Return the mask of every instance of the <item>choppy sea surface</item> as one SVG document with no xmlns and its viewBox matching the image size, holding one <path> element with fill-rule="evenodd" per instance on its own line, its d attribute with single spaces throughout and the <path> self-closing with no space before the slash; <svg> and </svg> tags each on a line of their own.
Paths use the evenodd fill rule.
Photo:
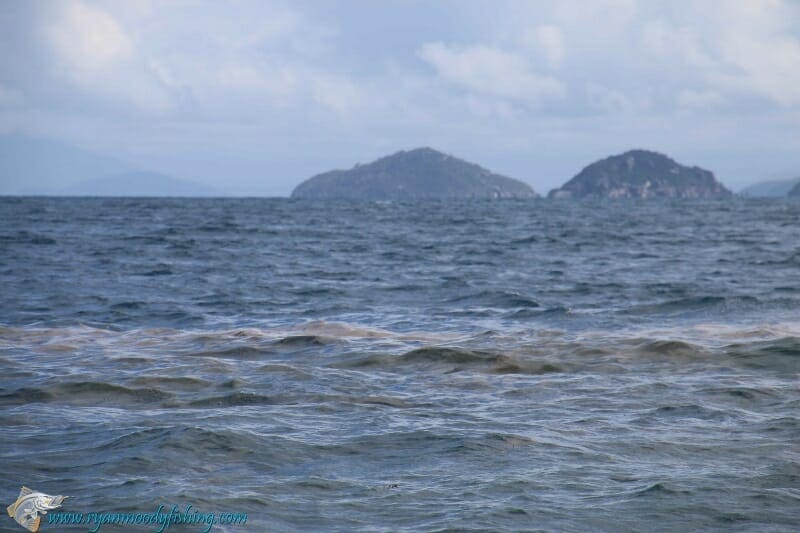
<svg viewBox="0 0 800 533">
<path fill-rule="evenodd" d="M 247 527 L 215 525 L 212 531 L 424 531 L 463 530 L 626 531 L 678 530 L 798 531 L 800 515 L 800 203 L 784 201 L 672 202 L 614 202 L 492 201 L 400 203 L 320 203 L 282 199 L 112 199 L 0 198 L 0 504 L 12 504 L 22 486 L 70 497 L 64 508 L 76 511 L 152 511 L 159 504 L 248 513 Z M 2 531 L 22 531 L 8 516 L 0 521 Z M 175 526 L 169 531 L 201 531 L 200 526 Z M 148 530 L 105 526 L 101 531 Z"/>
</svg>

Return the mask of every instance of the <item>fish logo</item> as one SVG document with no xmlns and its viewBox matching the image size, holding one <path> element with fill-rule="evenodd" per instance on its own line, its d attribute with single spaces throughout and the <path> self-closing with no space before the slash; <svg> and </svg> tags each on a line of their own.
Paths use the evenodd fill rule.
<svg viewBox="0 0 800 533">
<path fill-rule="evenodd" d="M 67 498 L 64 496 L 52 496 L 39 492 L 34 491 L 28 488 L 23 486 L 20 491 L 18 499 L 11 505 L 7 507 L 8 514 L 18 523 L 29 531 L 34 533 L 39 531 L 41 518 L 40 514 L 45 515 L 48 511 L 60 508 L 62 503 Z"/>
</svg>

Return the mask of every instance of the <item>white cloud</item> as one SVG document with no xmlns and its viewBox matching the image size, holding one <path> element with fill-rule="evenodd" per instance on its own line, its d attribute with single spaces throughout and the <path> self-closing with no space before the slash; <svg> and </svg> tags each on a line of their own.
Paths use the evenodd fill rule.
<svg viewBox="0 0 800 533">
<path fill-rule="evenodd" d="M 88 5 L 80 1 L 67 2 L 63 7 L 63 13 L 59 20 L 48 29 L 48 34 L 60 58 L 68 64 L 69 68 L 81 71 L 76 75 L 81 75 L 88 71 L 100 70 L 113 65 L 120 60 L 129 58 L 133 51 L 133 44 L 130 38 L 114 18 L 105 11 Z"/>
<path fill-rule="evenodd" d="M 419 51 L 419 56 L 436 69 L 438 75 L 443 79 L 470 92 L 510 100 L 519 103 L 537 106 L 550 99 L 559 99 L 565 95 L 565 87 L 560 81 L 552 77 L 538 74 L 531 69 L 525 58 L 520 55 L 492 47 L 479 45 L 462 48 L 452 48 L 442 43 L 427 43 Z"/>
<path fill-rule="evenodd" d="M 551 67 L 556 67 L 560 65 L 564 59 L 566 52 L 563 33 L 558 26 L 550 25 L 542 25 L 529 32 L 523 36 L 523 43 L 530 48 L 542 53 Z"/>
<path fill-rule="evenodd" d="M 562 0 L 555 3 L 552 15 L 553 20 L 562 25 L 590 33 L 597 43 L 615 39 L 628 28 L 644 8 L 651 4 L 651 0 L 595 0 L 588 2 L 584 0 Z M 542 9 L 538 3 L 532 3 L 532 9 Z"/>
<path fill-rule="evenodd" d="M 187 104 L 195 114 L 206 118 L 227 116 L 251 119 L 268 108 L 285 108 L 302 100 L 339 111 L 343 109 L 342 82 L 337 94 L 327 67 L 313 64 L 308 60 L 323 49 L 319 43 L 331 34 L 329 29 L 315 26 L 295 10 L 275 2 L 240 2 L 220 8 L 183 2 L 156 3 L 146 0 L 121 4 L 111 1 L 61 0 L 52 11 L 44 32 L 52 52 L 56 77 L 67 81 L 81 92 L 123 109 L 158 115 L 187 111 Z M 315 76 L 331 87 L 321 90 Z"/>
<path fill-rule="evenodd" d="M 645 110 L 651 105 L 646 95 L 637 95 L 635 98 L 627 96 L 622 92 L 594 82 L 588 82 L 585 88 L 587 100 L 590 108 L 601 113 L 614 113 L 635 112 Z"/>
<path fill-rule="evenodd" d="M 800 15 L 796 7 L 779 0 L 729 0 L 725 2 L 709 2 L 697 4 L 692 12 L 694 16 L 677 24 L 658 19 L 646 24 L 643 34 L 644 47 L 657 55 L 659 62 L 672 64 L 673 71 L 680 71 L 688 82 L 694 84 L 683 97 L 684 103 L 696 99 L 690 94 L 716 94 L 715 99 L 754 96 L 769 100 L 778 106 L 787 107 L 800 105 L 800 42 L 796 30 Z"/>
<path fill-rule="evenodd" d="M 800 40 L 786 35 L 767 36 L 739 35 L 728 34 L 721 44 L 721 58 L 725 64 L 734 66 L 739 71 L 732 74 L 721 68 L 712 74 L 711 80 L 722 84 L 750 91 L 768 98 L 780 105 L 786 107 L 800 105 Z"/>
<path fill-rule="evenodd" d="M 542 26 L 537 29 L 537 37 L 540 44 L 544 50 L 547 57 L 551 65 L 558 65 L 563 61 L 565 54 L 565 48 L 563 35 L 560 29 L 555 26 Z"/>
<path fill-rule="evenodd" d="M 247 115 L 249 109 L 316 107 L 342 115 L 367 107 L 405 109 L 403 115 L 432 116 L 438 109 L 409 109 L 448 96 L 473 115 L 507 117 L 520 113 L 568 113 L 667 112 L 672 109 L 734 109 L 736 99 L 757 96 L 784 107 L 800 104 L 800 46 L 789 22 L 798 18 L 781 0 L 734 0 L 687 5 L 680 8 L 634 0 L 599 0 L 590 4 L 568 0 L 544 8 L 513 3 L 497 7 L 503 13 L 492 32 L 481 33 L 460 46 L 447 41 L 419 43 L 416 55 L 434 69 L 415 73 L 408 57 L 399 59 L 401 76 L 419 76 L 426 87 L 408 91 L 392 70 L 371 62 L 371 72 L 354 74 L 345 54 L 336 54 L 336 39 L 342 38 L 334 22 L 313 20 L 295 6 L 277 2 L 239 2 L 221 11 L 178 2 L 162 3 L 145 0 L 122 5 L 106 0 L 62 0 L 57 18 L 46 30 L 62 76 L 84 92 L 160 115 L 190 104 L 199 113 Z M 437 92 L 437 97 L 420 98 L 420 91 Z"/>
<path fill-rule="evenodd" d="M 56 76 L 65 79 L 84 93 L 107 103 L 118 103 L 124 107 L 151 113 L 163 113 L 169 110 L 173 104 L 171 97 L 155 76 L 151 74 L 137 53 L 136 43 L 132 36 L 112 14 L 100 8 L 80 0 L 69 0 L 58 3 L 55 18 L 45 27 L 45 34 L 52 49 L 54 61 L 53 68 Z"/>
<path fill-rule="evenodd" d="M 688 67 L 708 68 L 714 66 L 714 61 L 710 56 L 693 28 L 687 27 L 674 27 L 669 25 L 662 20 L 658 20 L 644 24 L 643 39 L 646 48 L 655 53 L 661 61 L 672 61 L 677 58 L 681 63 L 680 67 Z"/>
<path fill-rule="evenodd" d="M 372 102 L 364 102 L 367 97 L 357 85 L 345 77 L 321 75 L 317 75 L 312 78 L 312 88 L 314 100 L 326 108 L 335 112 L 340 115 L 345 116 L 354 109 Z"/>
</svg>

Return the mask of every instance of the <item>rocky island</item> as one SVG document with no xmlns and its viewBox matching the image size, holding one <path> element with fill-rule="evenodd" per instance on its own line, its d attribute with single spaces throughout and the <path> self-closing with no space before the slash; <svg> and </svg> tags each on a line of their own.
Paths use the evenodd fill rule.
<svg viewBox="0 0 800 533">
<path fill-rule="evenodd" d="M 800 182 L 798 182 L 788 193 L 789 198 L 790 197 L 800 197 Z"/>
<path fill-rule="evenodd" d="M 713 173 L 698 167 L 687 167 L 660 153 L 644 150 L 632 150 L 627 152 L 595 162 L 585 168 L 560 188 L 550 191 L 549 198 L 724 198 L 732 196 L 731 192 L 717 181 Z"/>
<path fill-rule="evenodd" d="M 334 170 L 314 176 L 297 186 L 291 194 L 291 198 L 387 200 L 458 198 L 532 198 L 537 196 L 533 189 L 523 182 L 494 173 L 477 165 L 427 147 L 395 153 L 364 165 L 357 165 L 349 170 Z"/>
</svg>

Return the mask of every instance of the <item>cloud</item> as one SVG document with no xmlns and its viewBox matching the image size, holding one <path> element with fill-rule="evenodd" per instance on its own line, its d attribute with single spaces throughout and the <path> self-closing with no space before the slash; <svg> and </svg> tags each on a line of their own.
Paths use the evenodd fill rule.
<svg viewBox="0 0 800 533">
<path fill-rule="evenodd" d="M 697 101 L 691 94 L 716 94 L 715 101 L 757 97 L 781 107 L 794 107 L 800 105 L 800 38 L 796 33 L 796 25 L 800 18 L 798 7 L 779 0 L 731 0 L 724 2 L 700 2 L 691 13 L 695 16 L 682 21 L 655 20 L 647 24 L 643 33 L 645 48 L 655 54 L 661 64 L 670 63 L 673 72 L 681 72 L 686 81 L 692 85 L 678 95 L 683 104 L 688 103 L 687 99 Z"/>
<path fill-rule="evenodd" d="M 135 149 L 172 164 L 174 153 L 166 149 L 183 142 L 186 150 L 254 154 L 252 168 L 288 159 L 347 162 L 354 150 L 360 159 L 397 147 L 426 143 L 464 154 L 489 150 L 501 163 L 510 152 L 525 172 L 533 154 L 590 150 L 592 154 L 646 143 L 666 151 L 681 146 L 697 151 L 702 143 L 714 143 L 719 154 L 741 155 L 747 146 L 796 148 L 800 130 L 800 5 L 794 0 L 704 0 L 697 2 L 634 0 L 564 0 L 544 4 L 511 0 L 443 1 L 431 7 L 413 1 L 373 3 L 249 0 L 221 3 L 190 0 L 54 0 L 47 2 L 0 2 L 0 130 L 29 129 L 113 151 Z"/>
<path fill-rule="evenodd" d="M 619 90 L 613 89 L 601 84 L 592 82 L 588 82 L 585 88 L 585 92 L 589 107 L 593 110 L 602 114 L 623 113 L 641 112 L 647 110 L 650 106 L 650 101 L 646 94 L 639 94 L 634 97 L 628 96 Z"/>
<path fill-rule="evenodd" d="M 458 28 L 483 27 L 486 31 L 466 33 L 459 38 L 423 40 L 399 57 L 390 40 L 377 35 L 364 67 L 356 66 L 361 50 L 341 51 L 343 17 L 315 16 L 309 5 L 242 1 L 225 7 L 144 1 L 121 4 L 104 0 L 64 0 L 54 5 L 46 33 L 55 58 L 57 75 L 88 96 L 157 115 L 191 112 L 202 117 L 252 117 L 252 111 L 302 109 L 332 112 L 342 117 L 368 108 L 403 109 L 403 117 L 439 115 L 441 110 L 408 108 L 448 98 L 476 117 L 491 114 L 508 118 L 521 114 L 571 115 L 626 112 L 661 113 L 684 109 L 724 111 L 755 97 L 784 108 L 800 105 L 800 46 L 791 21 L 798 20 L 797 10 L 778 0 L 732 0 L 722 3 L 711 1 L 681 7 L 631 0 L 600 0 L 590 5 L 570 0 L 542 8 L 511 2 L 497 4 L 498 20 L 486 24 L 484 10 L 474 8 L 472 22 L 460 20 Z M 395 78 L 398 72 L 406 79 L 419 79 L 409 85 Z M 391 56 L 392 68 L 379 59 Z M 413 59 L 423 59 L 423 69 Z"/>
<path fill-rule="evenodd" d="M 563 34 L 559 27 L 551 25 L 544 25 L 536 28 L 532 36 L 527 36 L 526 41 L 529 42 L 534 41 L 542 51 L 551 66 L 557 66 L 561 64 L 564 58 L 566 52 Z"/>
<path fill-rule="evenodd" d="M 633 0 L 603 0 L 589 4 L 568 0 L 549 6 L 532 6 L 510 2 L 498 4 L 498 19 L 491 22 L 494 31 L 461 45 L 440 41 L 429 42 L 418 49 L 418 54 L 450 88 L 472 95 L 466 110 L 482 113 L 495 104 L 475 105 L 475 97 L 492 98 L 517 106 L 522 104 L 529 114 L 605 114 L 623 112 L 662 114 L 691 109 L 695 112 L 728 113 L 738 110 L 794 109 L 800 105 L 800 6 L 782 0 L 711 0 L 687 4 L 657 3 Z M 477 8 L 473 17 L 485 16 Z"/>
<path fill-rule="evenodd" d="M 59 20 L 47 29 L 47 33 L 58 55 L 77 76 L 107 68 L 119 61 L 131 57 L 133 50 L 133 42 L 116 20 L 107 12 L 79 1 L 74 1 L 62 5 L 63 12 Z"/>
<path fill-rule="evenodd" d="M 800 40 L 787 35 L 760 36 L 727 34 L 720 45 L 721 63 L 736 67 L 736 73 L 729 73 L 729 69 L 719 68 L 710 75 L 711 80 L 723 86 L 728 86 L 761 95 L 784 107 L 792 107 L 800 105 Z"/>
<path fill-rule="evenodd" d="M 674 27 L 661 20 L 657 20 L 645 24 L 643 32 L 643 44 L 663 62 L 678 59 L 683 67 L 693 67 L 705 69 L 714 66 L 715 62 L 710 55 L 700 37 L 693 28 L 685 27 Z"/>
<path fill-rule="evenodd" d="M 60 0 L 42 11 L 44 22 L 43 34 L 52 58 L 50 71 L 57 81 L 66 81 L 76 91 L 69 100 L 70 108 L 105 114 L 116 110 L 124 114 L 139 113 L 163 117 L 192 114 L 196 120 L 243 119 L 250 121 L 268 109 L 283 109 L 299 105 L 301 100 L 339 111 L 344 109 L 341 91 L 319 89 L 323 85 L 334 85 L 328 64 L 318 65 L 321 43 L 333 32 L 310 21 L 297 10 L 278 1 L 240 2 L 223 6 L 182 2 L 153 2 L 148 0 L 122 3 L 102 0 Z"/>
<path fill-rule="evenodd" d="M 96 106 L 101 103 L 100 109 L 107 113 L 110 106 L 117 105 L 127 112 L 133 110 L 159 114 L 167 111 L 174 105 L 171 96 L 148 69 L 139 53 L 135 39 L 111 13 L 93 4 L 79 0 L 67 0 L 54 4 L 54 13 L 48 18 L 43 33 L 52 53 L 51 70 L 56 79 L 66 81 L 79 91 L 76 97 L 77 101 L 83 96 L 86 102 Z"/>
<path fill-rule="evenodd" d="M 525 58 L 520 55 L 489 46 L 478 45 L 461 48 L 450 47 L 442 43 L 427 43 L 420 48 L 419 56 L 434 68 L 437 74 L 444 80 L 471 93 L 504 99 L 538 108 L 545 100 L 562 98 L 565 94 L 565 87 L 558 79 L 533 72 Z"/>
<path fill-rule="evenodd" d="M 347 116 L 355 109 L 360 108 L 371 103 L 367 101 L 370 97 L 355 83 L 345 77 L 335 76 L 321 76 L 317 75 L 312 78 L 312 88 L 314 100 L 326 108 L 342 116 Z"/>
</svg>

